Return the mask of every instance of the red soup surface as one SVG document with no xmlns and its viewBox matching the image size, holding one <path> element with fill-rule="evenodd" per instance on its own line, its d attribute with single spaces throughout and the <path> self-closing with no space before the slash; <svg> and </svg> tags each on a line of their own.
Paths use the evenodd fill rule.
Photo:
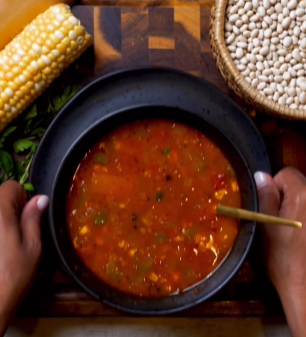
<svg viewBox="0 0 306 337">
<path fill-rule="evenodd" d="M 88 268 L 102 280 L 108 284 L 124 292 L 144 296 L 164 296 L 183 290 L 208 276 L 224 258 L 232 247 L 237 236 L 239 224 L 237 220 L 216 216 L 215 207 L 221 200 L 223 205 L 241 207 L 241 198 L 235 173 L 226 157 L 211 141 L 198 131 L 180 123 L 163 120 L 147 120 L 126 125 L 117 129 L 105 137 L 88 152 L 80 164 L 73 178 L 67 201 L 67 222 L 71 238 L 78 254 Z"/>
</svg>

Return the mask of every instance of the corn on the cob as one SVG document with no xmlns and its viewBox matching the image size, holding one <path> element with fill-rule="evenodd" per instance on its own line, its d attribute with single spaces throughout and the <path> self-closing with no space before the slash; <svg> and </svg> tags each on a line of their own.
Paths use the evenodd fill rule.
<svg viewBox="0 0 306 337">
<path fill-rule="evenodd" d="M 90 35 L 88 35 L 78 19 L 74 17 L 68 5 L 60 4 L 51 7 L 46 11 L 40 15 L 30 24 L 0 52 L 0 132 L 5 128 L 10 121 L 16 117 L 47 88 L 54 79 L 58 77 L 62 70 L 69 65 L 85 51 L 90 45 L 92 40 Z"/>
</svg>

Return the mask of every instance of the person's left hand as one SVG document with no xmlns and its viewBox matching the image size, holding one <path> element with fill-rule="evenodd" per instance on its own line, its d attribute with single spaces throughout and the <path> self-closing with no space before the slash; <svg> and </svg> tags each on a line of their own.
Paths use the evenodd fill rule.
<svg viewBox="0 0 306 337">
<path fill-rule="evenodd" d="M 27 290 L 34 276 L 39 260 L 41 252 L 40 227 L 40 223 L 42 215 L 48 204 L 48 196 L 36 196 L 26 204 L 26 194 L 21 185 L 13 181 L 9 181 L 0 186 L 0 192 L 0 336 L 3 335 L 9 320 L 14 311 Z"/>
</svg>

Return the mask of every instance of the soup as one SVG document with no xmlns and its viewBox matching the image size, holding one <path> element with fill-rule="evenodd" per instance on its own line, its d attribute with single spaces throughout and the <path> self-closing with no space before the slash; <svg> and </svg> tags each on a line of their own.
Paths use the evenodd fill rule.
<svg viewBox="0 0 306 337">
<path fill-rule="evenodd" d="M 238 220 L 217 216 L 214 209 L 218 203 L 235 207 L 241 207 L 241 198 L 235 172 L 226 157 L 214 143 L 196 130 L 182 124 L 165 120 L 148 120 L 133 123 L 120 127 L 106 136 L 88 151 L 78 167 L 72 180 L 67 200 L 67 223 L 71 239 L 78 254 L 87 267 L 104 282 L 121 291 L 140 296 L 163 296 L 182 291 L 205 278 L 216 268 L 229 252 L 237 236 L 239 225 Z"/>
</svg>

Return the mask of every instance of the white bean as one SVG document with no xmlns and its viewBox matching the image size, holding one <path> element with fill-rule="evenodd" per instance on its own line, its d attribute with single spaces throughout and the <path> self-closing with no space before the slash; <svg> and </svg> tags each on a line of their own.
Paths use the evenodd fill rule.
<svg viewBox="0 0 306 337">
<path fill-rule="evenodd" d="M 259 81 L 256 77 L 254 80 L 253 78 L 251 85 L 255 88 L 257 88 L 259 83 Z"/>
<path fill-rule="evenodd" d="M 282 13 L 284 17 L 289 17 L 290 11 L 286 6 L 285 8 L 284 8 Z"/>
<path fill-rule="evenodd" d="M 273 93 L 274 92 L 270 89 L 272 88 L 264 88 L 263 91 L 266 95 L 272 95 Z"/>
<path fill-rule="evenodd" d="M 284 93 L 284 89 L 282 85 L 281 84 L 277 84 L 277 89 L 280 94 L 283 94 Z"/>
<path fill-rule="evenodd" d="M 288 105 L 292 104 L 294 100 L 293 97 L 288 97 L 286 101 L 286 105 Z"/>
<path fill-rule="evenodd" d="M 259 52 L 262 56 L 264 56 L 268 55 L 269 51 L 269 49 L 266 45 L 265 47 L 261 48 Z"/>
<path fill-rule="evenodd" d="M 292 38 L 289 36 L 288 36 L 284 38 L 283 43 L 284 47 L 289 48 L 291 46 L 292 42 Z"/>
<path fill-rule="evenodd" d="M 273 97 L 273 101 L 278 102 L 280 95 L 280 93 L 279 92 L 275 92 Z"/>
<path fill-rule="evenodd" d="M 290 69 L 288 70 L 290 74 L 292 77 L 296 77 L 297 75 L 296 71 L 292 68 L 288 68 Z"/>
<path fill-rule="evenodd" d="M 244 53 L 242 49 L 243 48 L 238 48 L 237 47 L 236 52 L 235 54 L 237 59 L 241 59 L 243 57 Z"/>
<path fill-rule="evenodd" d="M 288 29 L 289 26 L 291 22 L 291 18 L 289 17 L 287 17 L 283 19 L 282 22 L 282 26 L 284 29 Z"/>
<path fill-rule="evenodd" d="M 265 9 L 269 9 L 271 5 L 270 2 L 270 0 L 263 0 L 263 5 Z"/>
<path fill-rule="evenodd" d="M 283 105 L 285 105 L 286 101 L 284 97 L 283 96 L 279 98 L 278 103 L 278 104 Z"/>
<path fill-rule="evenodd" d="M 247 12 L 252 9 L 252 3 L 250 2 L 246 2 L 245 6 L 244 7 L 245 11 Z"/>
<path fill-rule="evenodd" d="M 259 61 L 256 63 L 256 67 L 259 71 L 263 71 L 265 69 L 263 63 Z"/>
<path fill-rule="evenodd" d="M 238 66 L 237 64 L 237 69 L 240 71 L 244 71 L 246 69 L 245 65 L 241 64 L 239 64 Z"/>
<path fill-rule="evenodd" d="M 252 0 L 252 4 L 255 9 L 257 9 L 259 6 L 259 1 L 257 0 Z"/>
<path fill-rule="evenodd" d="M 257 90 L 262 90 L 266 87 L 266 83 L 264 82 L 260 83 L 259 84 L 257 87 Z"/>
<path fill-rule="evenodd" d="M 291 10 L 296 8 L 297 4 L 297 1 L 295 0 L 290 0 L 287 6 L 289 10 L 290 9 Z"/>
<path fill-rule="evenodd" d="M 239 19 L 239 15 L 237 14 L 238 13 L 234 14 L 229 17 L 229 21 L 230 23 L 234 23 Z"/>
<path fill-rule="evenodd" d="M 306 96 L 305 92 L 302 92 L 299 96 L 299 101 L 301 104 L 305 104 L 306 102 Z"/>
<path fill-rule="evenodd" d="M 291 87 L 288 89 L 288 95 L 294 98 L 296 94 L 296 92 L 295 88 Z"/>
</svg>

